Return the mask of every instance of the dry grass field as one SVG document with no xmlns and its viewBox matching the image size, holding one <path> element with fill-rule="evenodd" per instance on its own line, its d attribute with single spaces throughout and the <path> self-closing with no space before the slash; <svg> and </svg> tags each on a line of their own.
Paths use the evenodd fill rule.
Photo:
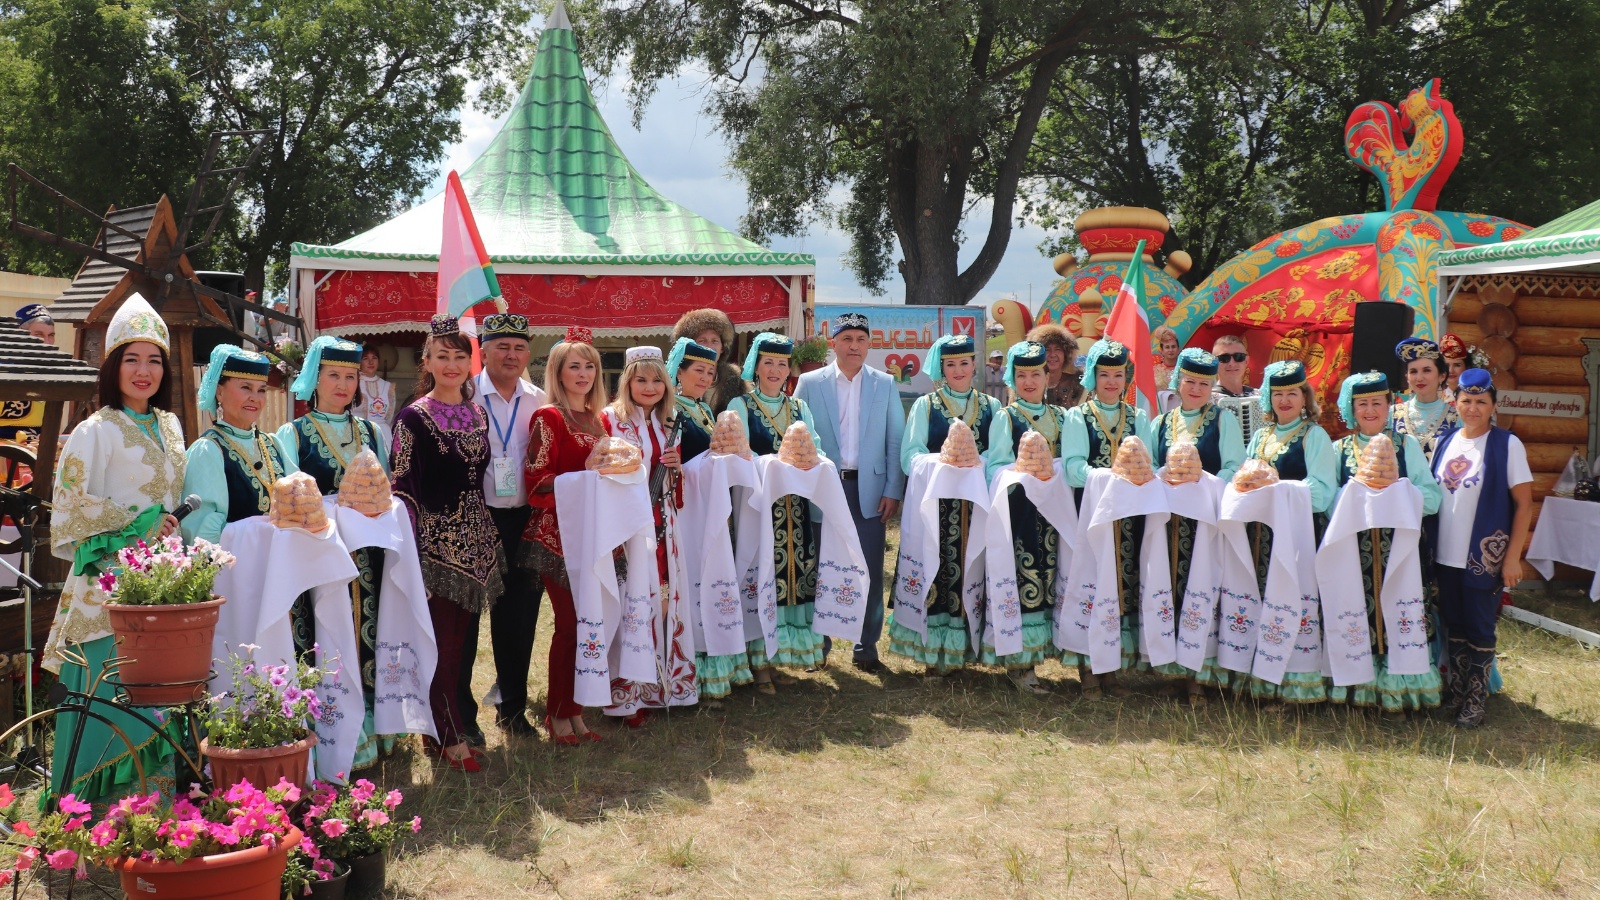
<svg viewBox="0 0 1600 900">
<path fill-rule="evenodd" d="M 1346 709 L 1267 714 L 1248 701 L 1215 701 L 1198 711 L 1163 695 L 1157 680 L 1136 680 L 1133 698 L 1086 703 L 1077 697 L 1076 676 L 1051 663 L 1041 673 L 1057 690 L 1052 697 L 1021 696 L 993 672 L 974 671 L 931 685 L 901 662 L 885 677 L 861 675 L 837 649 L 830 668 L 768 698 L 743 690 L 721 711 L 678 711 L 638 732 L 599 723 L 606 742 L 569 749 L 490 736 L 491 765 L 476 777 L 436 769 L 417 753 L 393 758 L 379 781 L 405 787 L 408 811 L 423 815 L 427 828 L 391 865 L 390 898 L 605 897 L 1240 897 L 1600 897 L 1600 671 L 1596 654 L 1568 640 L 1505 621 L 1499 651 L 1508 691 L 1492 700 L 1490 725 L 1472 733 L 1431 718 L 1393 719 Z M 1600 618 L 1586 601 L 1534 596 L 1521 601 L 1592 629 Z M 485 632 L 477 679 L 484 690 L 492 674 Z"/>
</svg>

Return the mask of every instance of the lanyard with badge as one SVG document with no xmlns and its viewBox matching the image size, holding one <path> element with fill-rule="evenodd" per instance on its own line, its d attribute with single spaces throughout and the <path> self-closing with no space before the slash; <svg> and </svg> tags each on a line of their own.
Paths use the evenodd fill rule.
<svg viewBox="0 0 1600 900">
<path fill-rule="evenodd" d="M 502 428 L 495 415 L 493 408 L 494 392 L 490 391 L 485 398 L 485 406 L 492 426 L 500 442 L 501 454 L 493 456 L 491 469 L 496 497 L 515 497 L 517 493 L 516 479 L 518 474 L 517 467 L 509 454 L 509 441 L 512 431 L 516 427 L 517 415 L 522 397 L 520 391 L 511 407 L 510 420 L 506 428 Z"/>
</svg>

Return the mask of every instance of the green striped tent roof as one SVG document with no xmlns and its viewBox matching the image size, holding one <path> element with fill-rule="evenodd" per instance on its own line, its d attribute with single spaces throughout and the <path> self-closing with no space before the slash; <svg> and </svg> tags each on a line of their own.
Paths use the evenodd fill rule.
<svg viewBox="0 0 1600 900">
<path fill-rule="evenodd" d="M 791 272 L 815 265 L 809 254 L 772 252 L 666 198 L 649 185 L 622 153 L 595 105 L 564 8 L 558 3 L 543 32 L 532 70 L 506 122 L 484 152 L 460 176 L 488 252 L 495 263 L 503 265 L 706 266 L 780 267 Z M 442 238 L 442 194 L 373 229 L 331 247 L 296 243 L 291 250 L 297 266 L 341 268 L 334 260 L 435 262 Z"/>
<path fill-rule="evenodd" d="M 1439 265 L 1450 268 L 1469 266 L 1486 268 L 1527 269 L 1545 261 L 1553 265 L 1577 265 L 1592 266 L 1591 258 L 1600 257 L 1600 201 L 1596 201 L 1529 231 L 1514 241 L 1456 249 L 1440 255 Z"/>
</svg>

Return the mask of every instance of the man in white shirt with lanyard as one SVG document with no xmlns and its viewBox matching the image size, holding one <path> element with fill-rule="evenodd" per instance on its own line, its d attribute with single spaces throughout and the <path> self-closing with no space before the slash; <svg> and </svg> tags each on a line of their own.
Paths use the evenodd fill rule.
<svg viewBox="0 0 1600 900">
<path fill-rule="evenodd" d="M 795 394 L 811 407 L 816 426 L 816 437 L 824 453 L 838 465 L 845 495 L 868 566 L 870 584 L 861 642 L 854 648 L 853 661 L 857 668 L 866 672 L 883 672 L 877 649 L 884 622 L 884 575 L 886 522 L 898 513 L 906 481 L 899 462 L 906 413 L 892 377 L 865 364 L 872 336 L 866 315 L 845 312 L 833 321 L 831 339 L 834 361 L 822 369 L 801 375 Z"/>
<path fill-rule="evenodd" d="M 484 409 L 489 422 L 490 464 L 485 474 L 484 495 L 508 565 L 504 580 L 504 592 L 490 609 L 490 631 L 500 701 L 495 723 L 512 736 L 533 736 L 538 732 L 525 716 L 528 697 L 528 675 L 543 590 L 531 571 L 516 564 L 530 512 L 523 475 L 529 441 L 529 423 L 535 410 L 545 403 L 545 393 L 522 377 L 529 361 L 531 335 L 525 315 L 500 313 L 485 317 L 479 338 L 484 368 L 474 380 L 474 401 Z M 475 722 L 476 702 L 470 695 L 470 674 L 477 643 L 477 628 L 473 628 L 464 655 L 462 703 L 467 722 Z"/>
</svg>

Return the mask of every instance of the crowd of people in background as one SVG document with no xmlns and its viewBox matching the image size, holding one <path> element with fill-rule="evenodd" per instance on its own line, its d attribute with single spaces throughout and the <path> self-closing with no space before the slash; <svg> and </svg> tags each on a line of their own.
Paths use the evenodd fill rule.
<svg viewBox="0 0 1600 900">
<path fill-rule="evenodd" d="M 713 308 L 688 312 L 676 326 L 670 348 L 630 348 L 613 398 L 590 333 L 573 326 L 549 353 L 540 386 L 527 379 L 532 334 L 523 315 L 490 314 L 474 338 L 451 317 L 436 317 L 421 349 L 418 385 L 407 401 L 379 374 L 377 349 L 330 336 L 312 342 L 291 391 L 309 410 L 271 433 L 258 427 L 272 360 L 229 344 L 214 350 L 197 399 L 213 423 L 187 447 L 172 409 L 171 349 L 162 319 L 136 295 L 123 305 L 107 332 L 96 411 L 73 430 L 60 455 L 51 549 L 66 559 L 116 534 L 167 535 L 180 527 L 170 513 L 191 492 L 203 502 L 181 525 L 184 537 L 217 540 L 228 523 L 266 513 L 275 480 L 304 471 L 330 496 L 357 452 L 371 450 L 384 466 L 413 526 L 439 658 L 429 695 L 439 738 L 427 746 L 446 766 L 476 772 L 485 739 L 471 685 L 482 616 L 488 614 L 494 673 L 492 722 L 514 739 L 538 735 L 529 688 L 535 632 L 543 604 L 553 616 L 541 729 L 559 745 L 603 740 L 573 696 L 583 642 L 565 549 L 572 539 L 554 490 L 560 476 L 583 470 L 596 444 L 609 437 L 637 446 L 649 479 L 663 619 L 680 624 L 656 636 L 660 676 L 653 684 L 615 678 L 607 716 L 636 729 L 668 706 L 716 707 L 743 687 L 768 696 L 831 664 L 832 641 L 814 628 L 824 521 L 819 505 L 798 493 L 774 498 L 761 529 L 774 574 L 774 639 L 747 633 L 742 651 L 709 653 L 685 569 L 683 467 L 710 450 L 718 414 L 733 413 L 756 456 L 776 455 L 792 425 L 803 422 L 836 473 L 867 569 L 863 623 L 849 661 L 863 673 L 884 675 L 883 649 L 934 682 L 975 665 L 995 667 L 1025 693 L 1053 693 L 1037 667 L 1052 659 L 1077 672 L 1082 697 L 1124 696 L 1143 672 L 1197 705 L 1225 690 L 1267 705 L 1337 703 L 1400 713 L 1451 704 L 1462 726 L 1481 724 L 1492 689 L 1499 591 L 1519 580 L 1531 513 L 1530 476 L 1522 443 L 1492 422 L 1496 390 L 1487 371 L 1466 367 L 1459 341 L 1408 339 L 1395 349 L 1406 368 L 1405 396 L 1380 373 L 1355 373 L 1343 382 L 1338 414 L 1350 433 L 1332 441 L 1301 363 L 1273 362 L 1252 385 L 1244 340 L 1224 335 L 1210 349 L 1182 348 L 1171 329 L 1157 328 L 1152 349 L 1169 408 L 1153 418 L 1126 400 L 1135 362 L 1130 349 L 1105 338 L 1083 349 L 1060 325 L 1041 325 L 1008 350 L 983 355 L 972 337 L 940 337 L 926 358 L 934 388 L 905 405 L 893 379 L 866 364 L 872 327 L 863 314 L 841 314 L 831 324 L 832 362 L 791 382 L 792 339 L 763 332 L 736 358 L 733 322 Z M 1306 488 L 1305 522 L 1252 523 L 1247 536 L 1254 591 L 1267 595 L 1274 541 L 1303 526 L 1322 543 L 1341 494 L 1348 492 L 1367 445 L 1382 434 L 1396 446 L 1400 474 L 1420 496 L 1419 553 L 1397 550 L 1407 528 L 1372 527 L 1351 535 L 1360 572 L 1343 573 L 1366 610 L 1361 649 L 1373 659 L 1370 681 L 1337 685 L 1322 665 L 1292 665 L 1275 679 L 1225 664 L 1226 639 L 1181 662 L 1151 659 L 1144 577 L 1168 581 L 1177 619 L 1216 614 L 1208 594 L 1216 508 L 1173 508 L 1164 525 L 1162 571 L 1152 570 L 1142 514 L 1107 517 L 1092 504 L 1113 489 L 1105 479 L 1127 437 L 1137 438 L 1159 469 L 1179 445 L 1193 445 L 1204 472 L 1224 483 L 1253 459 Z M 887 525 L 898 516 L 918 461 L 939 453 L 960 422 L 974 436 L 986 485 L 1016 467 L 1025 434 L 1040 435 L 1066 484 L 1071 510 L 1051 509 L 1017 484 L 993 501 L 950 495 L 902 511 L 935 536 L 924 583 L 910 551 L 886 561 Z M 68 580 L 43 659 L 79 690 L 111 652 L 99 584 L 80 573 Z M 984 583 L 973 568 L 982 515 L 1006 517 L 1018 592 L 1020 643 L 1003 648 L 984 618 Z M 380 557 L 361 554 L 353 604 L 368 709 L 356 765 L 370 764 L 394 743 L 371 726 L 374 624 L 382 607 Z M 1384 597 L 1400 566 L 1425 591 L 1430 648 L 1425 667 L 1390 657 Z M 1080 588 L 1115 606 L 1110 657 L 1078 639 Z M 134 771 L 126 765 L 57 774 L 55 788 L 105 798 Z M 1074 573 L 1096 553 L 1087 534 L 1110 528 L 1100 586 L 1074 584 Z M 1254 398 L 1263 423 L 1248 440 L 1219 398 Z M 150 771 L 160 767 L 161 741 L 143 741 L 133 721 L 121 722 Z M 317 636 L 308 607 L 293 615 L 296 649 L 310 653 Z M 25 308 L 18 322 L 46 340 L 50 324 L 42 309 Z"/>
</svg>

